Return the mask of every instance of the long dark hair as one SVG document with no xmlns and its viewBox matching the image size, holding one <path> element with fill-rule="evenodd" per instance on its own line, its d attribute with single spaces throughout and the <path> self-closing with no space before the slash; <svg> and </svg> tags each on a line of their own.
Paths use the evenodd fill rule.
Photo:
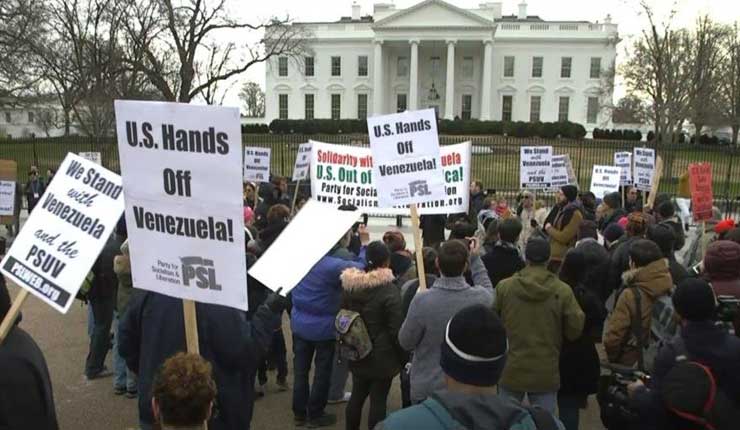
<svg viewBox="0 0 740 430">
<path fill-rule="evenodd" d="M 369 272 L 380 268 L 387 267 L 390 260 L 390 252 L 386 244 L 381 241 L 373 241 L 367 246 L 366 253 L 366 263 L 367 261 L 366 271 Z"/>
<path fill-rule="evenodd" d="M 559 276 L 560 280 L 566 283 L 573 288 L 583 281 L 587 272 L 585 253 L 575 248 L 570 250 L 566 254 L 560 269 Z"/>
</svg>

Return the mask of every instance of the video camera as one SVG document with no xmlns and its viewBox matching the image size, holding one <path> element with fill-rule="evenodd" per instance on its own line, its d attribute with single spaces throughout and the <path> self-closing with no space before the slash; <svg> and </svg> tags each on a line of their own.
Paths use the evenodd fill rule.
<svg viewBox="0 0 740 430">
<path fill-rule="evenodd" d="M 740 299 L 727 295 L 718 295 L 717 300 L 718 304 L 715 310 L 715 320 L 725 322 L 734 322 L 740 315 Z"/>
<path fill-rule="evenodd" d="M 631 383 L 641 380 L 646 383 L 650 380 L 650 376 L 634 368 L 608 363 L 601 362 L 601 367 L 609 372 L 600 376 L 597 398 L 600 408 L 600 413 L 602 422 L 607 429 L 629 429 L 633 423 L 639 422 L 639 415 L 631 406 L 627 386 Z"/>
</svg>

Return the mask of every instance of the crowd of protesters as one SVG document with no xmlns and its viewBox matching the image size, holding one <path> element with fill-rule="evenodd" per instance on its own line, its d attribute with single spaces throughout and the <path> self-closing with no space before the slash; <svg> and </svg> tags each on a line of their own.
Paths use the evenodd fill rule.
<svg viewBox="0 0 740 430">
<path fill-rule="evenodd" d="M 740 320 L 716 322 L 718 299 L 740 299 L 740 228 L 716 211 L 703 230 L 687 232 L 670 197 L 661 194 L 651 202 L 633 187 L 599 198 L 572 185 L 561 186 L 551 210 L 527 190 L 511 201 L 473 180 L 468 213 L 422 216 L 424 273 L 420 272 L 402 233 L 394 228 L 373 242 L 364 224 L 353 225 L 284 298 L 248 276 L 250 312 L 209 304 L 197 304 L 200 356 L 187 354 L 181 300 L 139 289 L 132 280 L 126 224 L 122 219 L 91 270 L 79 297 L 89 304 L 89 351 L 83 371 L 90 381 L 113 375 L 112 392 L 138 400 L 139 428 L 249 429 L 256 399 L 264 395 L 273 369 L 278 390 L 292 391 L 291 406 L 294 426 L 314 428 L 335 426 L 338 418 L 326 410 L 328 404 L 345 403 L 345 429 L 363 428 L 363 406 L 369 402 L 366 429 L 579 429 L 580 411 L 600 388 L 599 343 L 608 361 L 652 373 L 653 379 L 629 384 L 630 405 L 641 415 L 637 428 L 674 429 L 690 423 L 723 430 L 736 425 L 740 406 L 740 339 L 734 334 Z M 57 424 L 49 373 L 41 350 L 17 324 L 0 348 L 0 428 L 57 429 Z M 248 269 L 270 247 L 307 199 L 290 194 L 287 179 L 275 177 L 270 183 L 244 185 L 245 259 Z M 388 415 L 388 396 L 397 376 L 400 382 L 402 409 Z M 26 191 L 29 205 L 45 185 L 34 171 Z M 0 276 L 0 319 L 10 308 L 10 297 Z M 291 335 L 293 376 L 289 375 L 285 333 Z M 653 318 L 657 305 L 669 311 L 667 322 Z M 103 364 L 112 346 L 113 370 Z M 656 340 L 654 332 L 668 333 L 672 336 Z"/>
</svg>

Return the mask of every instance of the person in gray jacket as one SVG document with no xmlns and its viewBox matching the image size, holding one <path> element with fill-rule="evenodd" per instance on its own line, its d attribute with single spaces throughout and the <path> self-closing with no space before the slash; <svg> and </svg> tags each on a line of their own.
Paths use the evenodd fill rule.
<svg viewBox="0 0 740 430">
<path fill-rule="evenodd" d="M 473 239 L 467 244 L 462 240 L 450 240 L 441 245 L 436 262 L 440 276 L 428 290 L 417 294 L 412 301 L 406 318 L 399 332 L 399 343 L 403 349 L 414 352 L 411 368 L 411 402 L 416 403 L 422 402 L 436 390 L 445 388 L 444 374 L 440 366 L 440 346 L 444 339 L 445 327 L 452 316 L 461 309 L 467 306 L 478 304 L 489 306 L 493 305 L 493 287 L 480 257 L 480 247 L 477 241 Z M 469 266 L 475 286 L 470 286 L 463 275 Z"/>
</svg>

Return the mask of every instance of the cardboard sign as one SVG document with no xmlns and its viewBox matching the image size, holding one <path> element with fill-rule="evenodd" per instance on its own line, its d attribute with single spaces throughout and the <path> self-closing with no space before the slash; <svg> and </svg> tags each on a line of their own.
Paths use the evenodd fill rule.
<svg viewBox="0 0 740 430">
<path fill-rule="evenodd" d="M 594 165 L 592 173 L 590 191 L 599 199 L 603 199 L 605 195 L 619 191 L 621 170 L 619 167 L 613 166 Z"/>
<path fill-rule="evenodd" d="M 238 109 L 173 103 L 122 101 L 115 101 L 118 143 L 126 202 L 126 217 L 130 246 L 133 283 L 140 288 L 179 298 L 234 307 L 247 310 L 247 289 L 242 198 L 242 149 Z"/>
<path fill-rule="evenodd" d="M 360 211 L 340 211 L 335 206 L 320 203 L 311 198 L 301 209 L 268 249 L 249 270 L 249 274 L 269 288 L 274 291 L 282 287 L 281 295 L 285 295 L 296 286 L 299 282 L 322 257 L 326 255 L 345 233 L 349 230 L 360 215 Z M 290 262 L 290 270 L 286 270 L 286 262 Z M 296 247 L 297 242 L 302 245 Z"/>
<path fill-rule="evenodd" d="M 311 167 L 311 194 L 317 201 L 337 206 L 344 204 L 352 204 L 364 212 L 407 215 L 409 211 L 407 207 L 388 208 L 380 208 L 373 170 L 373 159 L 368 148 L 343 145 L 336 145 L 312 141 Z M 440 149 L 445 185 L 445 198 L 418 205 L 420 214 L 442 214 L 467 212 L 469 203 L 470 163 L 471 157 L 471 142 L 465 142 L 460 144 L 443 146 Z"/>
<path fill-rule="evenodd" d="M 300 144 L 298 148 L 293 174 L 292 180 L 295 181 L 308 179 L 310 166 L 311 150 L 311 142 L 308 143 Z"/>
<path fill-rule="evenodd" d="M 568 176 L 568 178 L 569 184 L 574 185 L 579 188 L 580 188 L 578 184 L 578 180 L 575 174 L 570 158 L 568 154 L 564 154 L 565 159 L 565 163 Z"/>
<path fill-rule="evenodd" d="M 634 184 L 638 190 L 645 191 L 651 191 L 655 166 L 655 153 L 654 149 L 648 148 L 634 148 L 634 167 L 633 176 Z"/>
<path fill-rule="evenodd" d="M 614 165 L 620 168 L 620 186 L 628 186 L 633 184 L 632 173 L 632 152 L 615 152 L 614 155 Z"/>
<path fill-rule="evenodd" d="M 445 198 L 444 175 L 441 163 L 435 110 L 427 109 L 367 118 L 373 165 L 374 183 L 378 190 L 380 207 L 384 208 L 415 203 L 417 204 L 440 200 Z"/>
<path fill-rule="evenodd" d="M 17 182 L 17 162 L 13 160 L 0 160 L 0 180 L 4 181 Z M 0 223 L 5 224 L 11 223 L 15 221 L 14 213 L 9 215 L 4 215 L 0 214 Z M 15 209 L 21 210 L 19 208 L 14 208 Z"/>
<path fill-rule="evenodd" d="M 81 157 L 99 165 L 102 165 L 102 160 L 101 153 L 99 152 L 80 152 L 79 155 Z"/>
<path fill-rule="evenodd" d="M 270 170 L 271 148 L 255 147 L 244 147 L 244 182 L 254 182 L 258 183 L 263 182 L 269 182 L 270 178 Z"/>
<path fill-rule="evenodd" d="M 0 216 L 13 216 L 15 208 L 15 197 L 16 185 L 15 181 L 8 181 L 0 180 Z"/>
<path fill-rule="evenodd" d="M 689 178 L 691 193 L 691 197 L 693 216 L 694 221 L 698 222 L 712 219 L 713 198 L 712 179 L 712 169 L 710 163 L 693 163 L 689 165 Z"/>
<path fill-rule="evenodd" d="M 551 186 L 552 190 L 556 190 L 563 186 L 570 184 L 571 178 L 569 174 L 567 164 L 569 160 L 569 156 L 567 155 L 552 155 Z"/>
<path fill-rule="evenodd" d="M 520 187 L 523 189 L 548 189 L 552 188 L 552 164 L 553 150 L 552 146 L 524 146 L 520 148 Z"/>
<path fill-rule="evenodd" d="M 121 178 L 114 173 L 70 152 L 62 163 L 57 174 L 43 195 L 0 265 L 0 271 L 21 287 L 27 290 L 60 312 L 66 313 L 74 301 L 79 288 L 114 229 L 124 208 Z"/>
</svg>

